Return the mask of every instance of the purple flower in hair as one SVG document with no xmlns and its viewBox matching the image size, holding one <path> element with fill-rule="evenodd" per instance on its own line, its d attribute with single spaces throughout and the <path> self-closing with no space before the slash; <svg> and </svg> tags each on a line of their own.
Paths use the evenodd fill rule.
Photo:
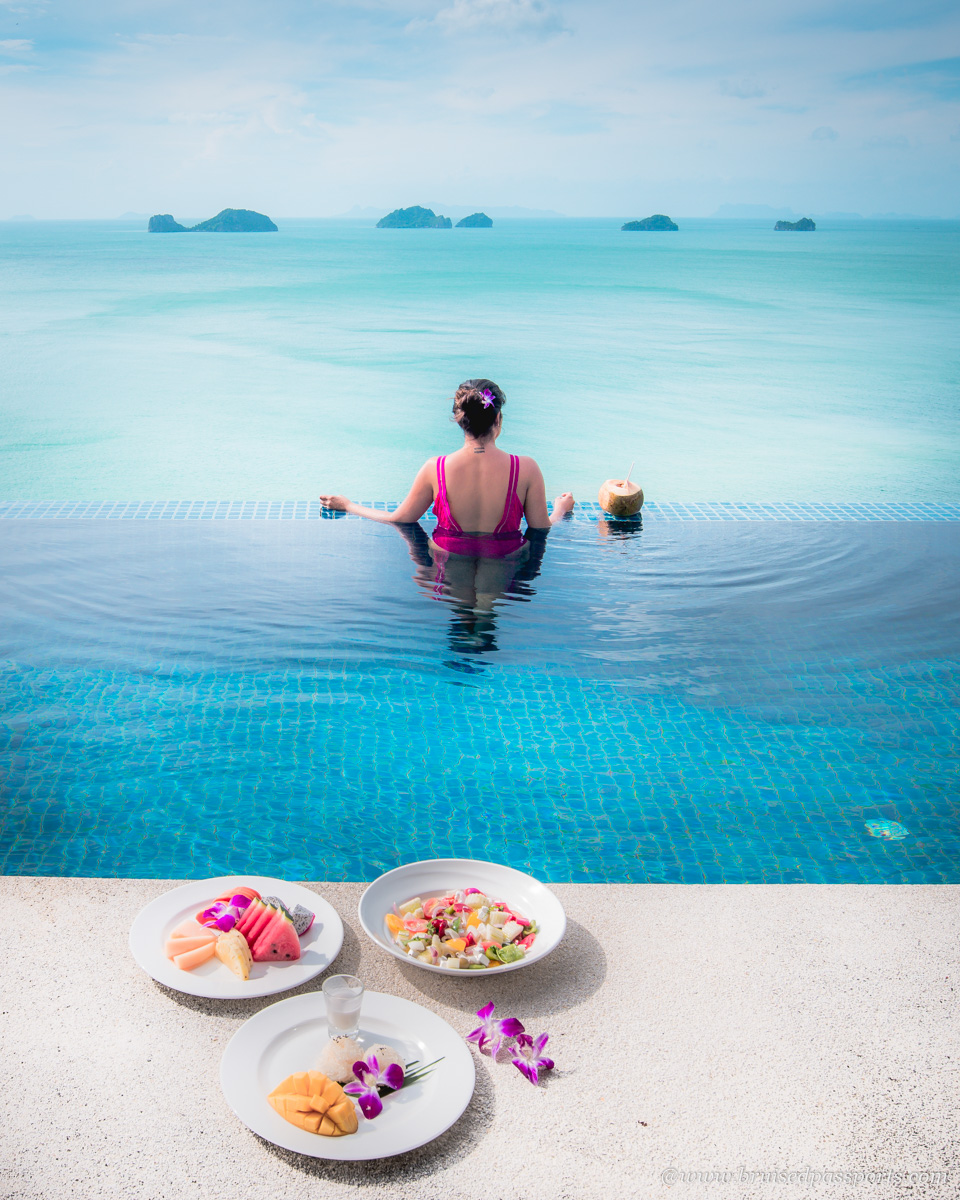
<svg viewBox="0 0 960 1200">
<path fill-rule="evenodd" d="M 496 397 L 489 389 L 483 389 L 481 393 L 483 406 L 485 409 L 494 406 Z"/>
</svg>

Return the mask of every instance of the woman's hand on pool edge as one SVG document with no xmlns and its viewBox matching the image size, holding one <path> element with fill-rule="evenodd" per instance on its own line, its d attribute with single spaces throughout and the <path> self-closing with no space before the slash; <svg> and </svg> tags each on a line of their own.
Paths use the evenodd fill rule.
<svg viewBox="0 0 960 1200">
<path fill-rule="evenodd" d="M 347 512 L 349 508 L 350 501 L 345 497 L 338 495 L 320 495 L 319 498 L 323 507 L 332 511 Z"/>
<path fill-rule="evenodd" d="M 573 510 L 575 502 L 572 492 L 564 492 L 554 500 L 550 517 L 551 525 L 556 523 Z"/>
</svg>

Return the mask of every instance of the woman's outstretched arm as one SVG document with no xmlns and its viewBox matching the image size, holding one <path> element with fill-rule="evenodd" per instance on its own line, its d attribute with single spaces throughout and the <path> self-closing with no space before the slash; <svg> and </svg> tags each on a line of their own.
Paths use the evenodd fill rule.
<svg viewBox="0 0 960 1200">
<path fill-rule="evenodd" d="M 548 529 L 574 508 L 573 494 L 568 492 L 563 493 L 555 499 L 552 513 L 548 513 L 545 490 L 545 484 L 539 467 L 533 459 L 528 459 L 530 472 L 524 504 L 524 514 L 528 527 L 535 529 Z"/>
<path fill-rule="evenodd" d="M 435 459 L 430 459 L 421 467 L 407 496 L 395 511 L 389 511 L 372 509 L 361 506 L 340 495 L 320 495 L 320 500 L 325 507 L 334 511 L 342 511 L 384 523 L 405 524 L 417 522 L 426 512 L 433 500 L 433 482 L 436 474 Z"/>
</svg>

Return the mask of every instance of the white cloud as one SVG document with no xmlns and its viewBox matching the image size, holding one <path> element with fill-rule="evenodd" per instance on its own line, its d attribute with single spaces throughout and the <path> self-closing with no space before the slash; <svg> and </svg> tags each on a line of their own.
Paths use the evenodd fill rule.
<svg viewBox="0 0 960 1200">
<path fill-rule="evenodd" d="M 4 39 L 0 41 L 0 54 L 12 57 L 20 57 L 32 54 L 34 47 L 34 42 L 29 39 Z"/>
<path fill-rule="evenodd" d="M 563 27 L 558 13 L 544 0 L 453 0 L 452 4 L 438 12 L 433 22 L 446 33 L 452 34 L 484 32 L 503 33 L 531 33 L 543 35 L 560 31 Z"/>
<path fill-rule="evenodd" d="M 73 24 L 48 43 L 46 19 L 8 29 L 36 42 L 37 56 L 0 50 L 0 104 L 11 117 L 0 128 L 5 210 L 80 217 L 131 209 L 201 215 L 230 203 L 283 215 L 335 213 L 356 204 L 389 207 L 441 198 L 452 204 L 522 205 L 582 214 L 658 211 L 704 216 L 724 203 L 783 201 L 796 208 L 954 213 L 958 170 L 942 150 L 957 127 L 956 110 L 929 91 L 919 96 L 876 79 L 869 88 L 848 86 L 851 74 L 875 73 L 885 61 L 932 61 L 945 39 L 944 29 L 922 26 L 863 34 L 798 27 L 789 33 L 760 0 L 735 0 L 720 10 L 714 0 L 679 0 L 665 8 L 645 0 L 431 0 L 365 0 L 361 5 L 308 5 L 282 0 L 265 9 L 248 0 L 231 0 L 231 22 L 209 20 L 209 11 L 183 0 L 105 0 L 96 22 L 81 0 L 63 1 Z M 835 129 L 843 129 L 844 154 L 824 153 Z M 891 176 L 891 156 L 910 168 Z M 73 184 L 67 201 L 59 184 L 67 174 Z M 887 153 L 874 141 L 899 136 Z"/>
</svg>

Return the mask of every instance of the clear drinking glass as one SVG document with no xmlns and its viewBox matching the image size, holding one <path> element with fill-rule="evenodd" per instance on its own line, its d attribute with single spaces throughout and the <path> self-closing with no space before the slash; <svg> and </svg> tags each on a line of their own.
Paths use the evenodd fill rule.
<svg viewBox="0 0 960 1200">
<path fill-rule="evenodd" d="M 322 986 L 322 990 L 326 1003 L 329 1037 L 344 1036 L 354 1037 L 358 1033 L 364 986 L 357 976 L 344 974 L 327 977 Z"/>
</svg>

